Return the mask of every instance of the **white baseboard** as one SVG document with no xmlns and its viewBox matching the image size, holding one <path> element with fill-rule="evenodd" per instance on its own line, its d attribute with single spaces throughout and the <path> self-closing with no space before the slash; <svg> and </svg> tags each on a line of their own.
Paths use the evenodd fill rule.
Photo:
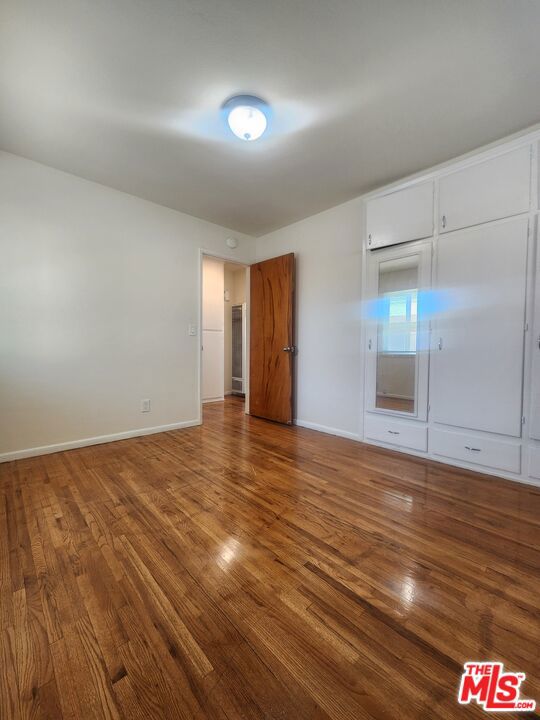
<svg viewBox="0 0 540 720">
<path fill-rule="evenodd" d="M 9 462 L 15 460 L 53 453 L 99 444 L 153 434 L 200 425 L 201 421 L 197 419 L 195 420 L 186 421 L 153 427 L 142 428 L 123 432 L 100 436 L 44 446 L 25 449 L 0 454 L 0 463 Z"/>
<path fill-rule="evenodd" d="M 203 404 L 210 403 L 219 402 L 223 402 L 224 400 L 224 396 L 215 396 L 217 397 L 206 398 L 208 399 L 203 399 L 202 402 Z"/>
<path fill-rule="evenodd" d="M 294 424 L 298 426 L 324 433 L 338 436 L 357 441 L 361 441 L 361 435 L 356 433 L 351 433 L 351 432 L 306 421 L 301 419 L 295 419 Z"/>
</svg>

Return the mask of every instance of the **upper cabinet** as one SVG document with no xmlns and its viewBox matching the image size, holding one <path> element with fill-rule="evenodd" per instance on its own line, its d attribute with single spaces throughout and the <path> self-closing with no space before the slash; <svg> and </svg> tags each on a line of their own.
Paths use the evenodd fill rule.
<svg viewBox="0 0 540 720">
<path fill-rule="evenodd" d="M 433 182 L 429 181 L 393 193 L 372 199 L 367 202 L 367 222 L 368 248 L 372 249 L 433 236 Z"/>
<path fill-rule="evenodd" d="M 531 147 L 527 145 L 504 154 L 441 177 L 439 187 L 439 232 L 447 232 L 527 212 L 530 204 L 531 156 Z"/>
</svg>

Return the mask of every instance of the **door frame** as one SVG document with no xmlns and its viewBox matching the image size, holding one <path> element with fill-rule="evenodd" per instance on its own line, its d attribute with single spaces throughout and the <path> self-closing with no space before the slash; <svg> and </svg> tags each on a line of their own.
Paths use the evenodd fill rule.
<svg viewBox="0 0 540 720">
<path fill-rule="evenodd" d="M 250 265 L 239 260 L 223 255 L 211 250 L 199 248 L 198 296 L 198 330 L 197 335 L 199 346 L 197 357 L 198 394 L 199 406 L 199 424 L 203 423 L 202 375 L 203 358 L 202 341 L 202 335 L 203 331 L 202 324 L 203 290 L 202 276 L 203 270 L 203 261 L 205 257 L 216 259 L 230 264 L 234 264 L 244 268 L 245 272 L 246 322 L 246 366 L 245 391 L 245 414 L 249 414 L 249 398 L 250 326 Z"/>
</svg>

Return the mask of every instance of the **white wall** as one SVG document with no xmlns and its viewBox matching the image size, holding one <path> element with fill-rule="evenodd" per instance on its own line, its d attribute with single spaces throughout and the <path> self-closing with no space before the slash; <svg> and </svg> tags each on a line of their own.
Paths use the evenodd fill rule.
<svg viewBox="0 0 540 720">
<path fill-rule="evenodd" d="M 231 252 L 224 242 L 231 231 L 10 154 L 0 152 L 0 455 L 33 448 L 165 425 L 199 421 L 198 368 L 200 337 L 188 337 L 188 323 L 199 323 L 200 247 L 248 263 L 253 261 L 255 241 L 235 233 L 240 245 Z M 151 399 L 151 413 L 140 414 L 140 399 Z"/>
<path fill-rule="evenodd" d="M 257 239 L 257 259 L 260 260 L 290 252 L 296 253 L 296 318 L 298 354 L 296 358 L 296 419 L 299 424 L 348 436 L 362 437 L 362 412 L 363 368 L 361 354 L 361 272 L 363 217 L 363 203 L 357 199 Z"/>
</svg>

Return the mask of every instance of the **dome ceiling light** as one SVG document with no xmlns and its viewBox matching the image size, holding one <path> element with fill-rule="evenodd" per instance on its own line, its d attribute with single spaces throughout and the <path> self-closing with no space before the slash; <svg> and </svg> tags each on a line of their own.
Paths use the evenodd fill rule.
<svg viewBox="0 0 540 720">
<path fill-rule="evenodd" d="M 231 98 L 224 103 L 223 107 L 229 128 L 235 136 L 244 141 L 253 141 L 259 139 L 267 129 L 268 122 L 269 108 L 268 104 L 258 97 L 250 95 L 239 95 Z"/>
</svg>

